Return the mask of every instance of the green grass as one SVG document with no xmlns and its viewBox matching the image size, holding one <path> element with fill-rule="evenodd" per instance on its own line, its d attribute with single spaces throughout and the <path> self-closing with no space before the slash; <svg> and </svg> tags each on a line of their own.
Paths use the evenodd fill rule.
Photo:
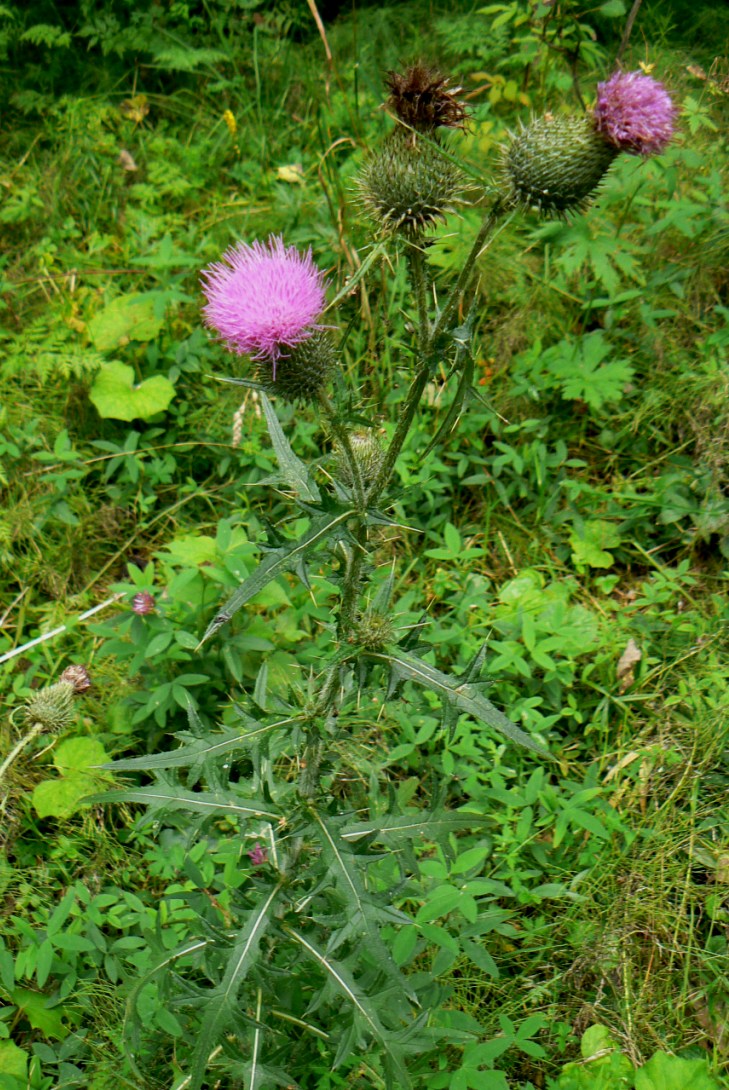
<svg viewBox="0 0 729 1090">
<path fill-rule="evenodd" d="M 498 1061 L 512 1088 L 541 1087 L 578 1053 L 579 1034 L 594 1022 L 607 1026 L 635 1065 L 659 1049 L 707 1058 L 726 1081 L 727 739 L 728 383 L 726 369 L 726 77 L 706 46 L 727 31 L 718 6 L 653 3 L 642 10 L 625 64 L 652 63 L 684 105 L 681 137 L 659 162 L 622 161 L 589 217 L 561 225 L 523 218 L 481 258 L 478 392 L 452 436 L 424 460 L 421 453 L 446 415 L 454 383 L 443 369 L 397 471 L 397 520 L 421 532 L 384 529 L 376 558 L 395 567 L 398 626 L 430 618 L 423 634 L 442 668 L 461 669 L 486 638 L 490 699 L 547 741 L 557 760 L 537 792 L 523 794 L 536 765 L 462 721 L 449 740 L 416 704 L 358 708 L 335 791 L 355 807 L 396 792 L 403 804 L 426 805 L 433 773 L 447 783 L 450 800 L 482 809 L 488 850 L 480 874 L 511 886 L 515 896 L 493 899 L 510 919 L 487 939 L 499 978 L 429 940 L 413 964 L 439 963 L 455 1017 L 476 1018 L 487 1041 L 505 1032 L 499 1018 L 544 1014 L 543 1057 L 511 1049 Z M 225 4 L 162 19 L 159 37 L 144 19 L 136 45 L 117 24 L 115 53 L 77 36 L 68 47 L 20 40 L 20 9 L 4 53 L 2 94 L 11 116 L 0 144 L 0 300 L 0 657 L 107 599 L 118 586 L 151 585 L 160 609 L 135 638 L 169 634 L 172 643 L 130 672 L 124 603 L 0 664 L 0 684 L 8 713 L 0 728 L 0 754 L 8 753 L 25 729 L 17 712 L 32 689 L 55 681 L 68 662 L 86 662 L 96 683 L 67 736 L 98 739 L 115 756 L 167 749 L 187 718 L 172 699 L 166 720 L 142 709 L 177 674 L 201 669 L 210 684 L 194 691 L 206 721 L 233 721 L 228 698 L 254 692 L 264 662 L 274 700 L 325 645 L 330 584 L 317 577 L 312 597 L 291 583 L 256 605 L 228 655 L 220 643 L 195 656 L 173 634 L 199 631 L 236 582 L 235 565 L 264 527 L 283 518 L 284 500 L 255 484 L 275 471 L 264 423 L 238 389 L 212 378 L 246 369 L 200 334 L 198 271 L 234 240 L 283 233 L 288 243 L 309 247 L 337 287 L 357 270 L 371 240 L 352 187 L 362 156 L 389 127 L 380 105 L 382 72 L 409 57 L 435 55 L 473 94 L 474 121 L 462 144 L 470 167 L 492 182 L 506 130 L 552 102 L 576 106 L 571 74 L 558 50 L 531 62 L 474 7 L 417 3 L 361 7 L 326 26 L 333 65 L 309 20 L 283 2 L 265 17 L 225 21 Z M 1 787 L 2 815 L 0 987 L 9 1037 L 40 1067 L 32 1086 L 142 1087 L 121 1056 L 125 995 L 150 962 L 144 939 L 158 926 L 186 935 L 185 899 L 198 895 L 177 827 L 135 831 L 136 812 L 114 805 L 81 808 L 69 818 L 37 817 L 33 789 L 58 774 L 48 738 L 21 754 Z M 407 280 L 403 263 L 379 267 L 337 315 L 347 332 L 342 381 L 363 415 L 388 429 L 407 386 Z M 137 380 L 161 372 L 177 385 L 171 410 L 145 423 L 100 419 L 88 395 L 101 361 L 113 356 L 134 367 Z M 105 354 L 93 343 L 93 323 L 112 299 L 135 292 L 164 292 L 162 329 Z M 441 292 L 470 245 L 479 217 L 471 210 L 439 232 L 428 258 Z M 327 463 L 331 442 L 312 413 L 284 408 L 280 418 L 298 454 Z M 623 22 L 597 16 L 597 41 L 579 62 L 582 93 L 609 70 Z M 64 931 L 82 938 L 55 949 L 47 974 L 33 964 L 53 911 L 71 887 L 78 894 Z M 153 1023 L 147 1087 L 169 1086 L 182 1075 L 164 1023 Z M 334 1076 L 313 1066 L 310 1087 L 378 1085 L 378 1074 L 353 1065 Z M 18 986 L 38 993 L 64 1026 L 29 1013 L 13 994 Z M 602 337 L 617 379 L 581 370 Z M 642 653 L 630 679 L 617 676 L 618 661 L 632 639 Z M 207 55 L 178 52 L 196 20 Z M 435 887 L 454 862 L 433 850 L 430 878 Z M 466 920 L 456 910 L 434 923 L 461 937 Z M 93 923 L 89 900 L 107 896 L 108 926 Z M 501 76 L 527 98 L 516 102 L 492 93 Z M 245 401 L 242 440 L 232 446 L 233 416 Z M 582 351 L 566 369 L 555 345 Z M 444 1048 L 456 1071 L 462 1048 Z"/>
</svg>

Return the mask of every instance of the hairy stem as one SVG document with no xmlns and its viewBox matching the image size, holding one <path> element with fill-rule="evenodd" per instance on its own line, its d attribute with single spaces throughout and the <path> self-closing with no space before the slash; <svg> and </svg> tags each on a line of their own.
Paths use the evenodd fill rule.
<svg viewBox="0 0 729 1090">
<path fill-rule="evenodd" d="M 499 197 L 487 214 L 461 271 L 457 281 L 432 329 L 431 341 L 450 327 L 456 315 L 459 304 L 462 298 L 468 291 L 473 274 L 475 264 L 487 240 L 503 211 Z"/>
</svg>

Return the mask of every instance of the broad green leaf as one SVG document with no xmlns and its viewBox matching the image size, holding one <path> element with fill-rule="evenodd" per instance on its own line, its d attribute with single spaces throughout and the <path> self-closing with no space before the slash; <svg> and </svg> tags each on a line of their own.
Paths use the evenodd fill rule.
<svg viewBox="0 0 729 1090">
<path fill-rule="evenodd" d="M 24 1014 L 33 1029 L 37 1029 L 46 1037 L 50 1039 L 62 1040 L 69 1035 L 69 1027 L 63 1022 L 64 1017 L 69 1018 L 69 1009 L 61 1005 L 55 1005 L 52 997 L 27 989 L 17 988 L 12 992 L 11 999 L 12 1003 Z"/>
<path fill-rule="evenodd" d="M 155 375 L 135 385 L 134 380 L 135 376 L 133 368 L 117 361 L 102 364 L 89 392 L 89 397 L 102 418 L 129 421 L 136 419 L 146 420 L 158 413 L 167 409 L 175 395 L 175 386 L 163 375 Z"/>
<path fill-rule="evenodd" d="M 59 745 L 54 756 L 54 763 L 62 775 L 48 779 L 36 785 L 31 796 L 33 805 L 40 818 L 53 817 L 67 820 L 77 811 L 89 795 L 98 787 L 99 774 L 94 770 L 110 758 L 99 741 L 91 738 L 71 738 Z"/>
<path fill-rule="evenodd" d="M 310 477 L 307 467 L 294 453 L 282 429 L 273 407 L 265 393 L 261 393 L 259 397 L 264 409 L 270 436 L 281 472 L 285 481 L 293 491 L 303 499 L 316 502 L 320 501 L 320 495 L 316 486 Z"/>
<path fill-rule="evenodd" d="M 216 1045 L 237 1011 L 237 996 L 241 985 L 257 958 L 260 939 L 270 924 L 272 909 L 283 885 L 279 883 L 269 891 L 261 903 L 251 911 L 231 950 L 224 977 L 221 983 L 206 1000 L 202 1022 L 198 1030 L 189 1073 L 189 1090 L 200 1090 L 204 1080 L 209 1055 Z"/>
<path fill-rule="evenodd" d="M 635 1090 L 720 1090 L 719 1084 L 708 1074 L 706 1061 L 701 1058 L 690 1060 L 658 1052 L 635 1074 Z"/>
<path fill-rule="evenodd" d="M 399 649 L 397 653 L 370 652 L 366 657 L 389 664 L 400 680 L 409 680 L 434 692 L 463 712 L 501 732 L 510 740 L 544 756 L 549 756 L 547 751 L 513 723 L 473 686 L 443 673 L 414 655 Z"/>
<path fill-rule="evenodd" d="M 576 529 L 571 533 L 569 541 L 572 548 L 572 560 L 577 565 L 585 565 L 596 568 L 610 568 L 614 562 L 612 554 L 605 550 L 619 546 L 621 541 L 618 529 L 614 524 L 604 520 L 596 519 L 586 521 L 579 534 Z"/>
<path fill-rule="evenodd" d="M 126 801 L 144 803 L 152 810 L 188 810 L 209 814 L 225 814 L 246 818 L 265 818 L 278 821 L 281 816 L 280 812 L 273 809 L 266 803 L 256 800 L 238 799 L 231 794 L 208 792 L 195 792 L 164 784 L 159 784 L 149 788 L 115 790 L 91 797 L 88 801 L 97 802 Z"/>
<path fill-rule="evenodd" d="M 75 737 L 62 742 L 54 752 L 54 763 L 57 769 L 63 773 L 74 771 L 81 771 L 100 766 L 109 760 L 109 756 L 102 745 L 97 739 L 85 737 Z"/>
<path fill-rule="evenodd" d="M 27 1075 L 28 1053 L 21 1049 L 11 1040 L 0 1040 L 0 1071 L 1 1075 L 14 1076 L 25 1081 Z"/>
<path fill-rule="evenodd" d="M 235 613 L 275 578 L 295 565 L 310 550 L 314 548 L 329 536 L 336 527 L 344 524 L 354 513 L 352 509 L 335 513 L 328 513 L 312 520 L 309 530 L 297 540 L 270 552 L 256 569 L 233 594 L 212 621 L 201 641 L 200 646 L 204 643 L 232 618 Z"/>
<path fill-rule="evenodd" d="M 134 293 L 117 297 L 88 322 L 88 331 L 95 348 L 101 352 L 112 351 L 124 346 L 132 340 L 147 341 L 155 339 L 161 330 L 165 319 L 159 316 L 160 307 L 164 305 L 164 297 L 159 293 Z"/>
</svg>

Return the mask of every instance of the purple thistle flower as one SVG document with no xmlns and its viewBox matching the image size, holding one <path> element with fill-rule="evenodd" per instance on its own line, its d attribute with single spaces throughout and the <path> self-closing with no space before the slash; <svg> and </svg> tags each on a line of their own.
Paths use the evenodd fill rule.
<svg viewBox="0 0 729 1090">
<path fill-rule="evenodd" d="M 247 852 L 253 866 L 255 867 L 260 866 L 268 862 L 268 856 L 267 849 L 259 843 L 257 841 L 253 848 Z"/>
<path fill-rule="evenodd" d="M 142 616 L 147 615 L 155 611 L 155 599 L 149 592 L 139 592 L 132 598 L 132 609 L 135 614 Z"/>
<path fill-rule="evenodd" d="M 643 156 L 659 154 L 669 145 L 674 133 L 674 123 L 677 111 L 665 87 L 659 82 L 639 71 L 626 73 L 617 71 L 605 82 L 597 84 L 597 102 L 594 117 L 597 130 L 613 145 L 622 151 Z"/>
<path fill-rule="evenodd" d="M 265 244 L 255 240 L 252 245 L 241 242 L 226 251 L 221 262 L 213 263 L 203 271 L 203 290 L 207 300 L 204 310 L 206 323 L 220 334 L 232 351 L 259 359 L 267 359 L 275 363 L 286 347 L 292 347 L 310 336 L 325 305 L 324 277 L 313 262 L 311 250 L 303 255 L 294 247 L 285 248 L 282 237 L 271 236 Z"/>
</svg>

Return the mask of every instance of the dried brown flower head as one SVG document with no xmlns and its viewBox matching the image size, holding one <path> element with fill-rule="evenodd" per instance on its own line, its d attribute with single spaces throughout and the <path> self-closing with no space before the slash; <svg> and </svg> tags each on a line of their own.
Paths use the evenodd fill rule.
<svg viewBox="0 0 729 1090">
<path fill-rule="evenodd" d="M 449 89 L 450 80 L 437 70 L 419 61 L 409 66 L 403 73 L 389 71 L 386 77 L 386 86 L 390 93 L 385 105 L 392 110 L 403 123 L 417 131 L 431 133 L 438 127 L 464 128 L 467 115 L 466 108 L 457 96 L 461 87 Z"/>
<path fill-rule="evenodd" d="M 86 667 L 80 664 L 72 664 L 65 669 L 61 675 L 60 681 L 73 685 L 73 690 L 76 694 L 80 694 L 86 691 L 91 687 L 92 683 Z"/>
</svg>

